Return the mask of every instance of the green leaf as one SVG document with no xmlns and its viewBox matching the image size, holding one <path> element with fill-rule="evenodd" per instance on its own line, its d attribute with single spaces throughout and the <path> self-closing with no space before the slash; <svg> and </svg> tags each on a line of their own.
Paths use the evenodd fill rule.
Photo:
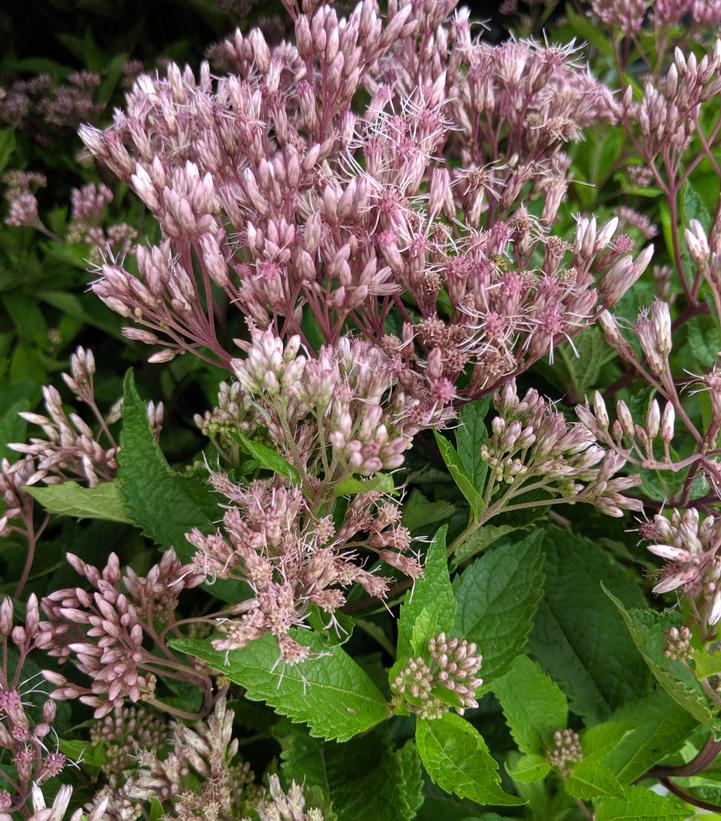
<svg viewBox="0 0 721 821">
<path fill-rule="evenodd" d="M 416 726 L 416 742 L 421 759 L 432 781 L 448 793 L 452 793 L 462 798 L 469 798 L 477 803 L 504 806 L 515 806 L 527 803 L 522 799 L 505 793 L 501 788 L 497 762 L 491 755 L 483 738 L 469 722 L 454 713 L 446 713 L 441 719 L 433 720 L 418 719 Z"/>
<path fill-rule="evenodd" d="M 37 293 L 37 298 L 79 321 L 97 328 L 107 334 L 121 340 L 126 339 L 122 335 L 117 317 L 100 301 L 92 298 L 92 294 L 88 295 L 92 299 L 86 299 L 82 296 L 68 292 L 56 291 L 41 291 Z"/>
<path fill-rule="evenodd" d="M 17 454 L 7 448 L 7 444 L 24 442 L 26 436 L 27 424 L 25 420 L 17 414 L 29 410 L 29 402 L 24 398 L 17 401 L 7 409 L 0 421 L 0 459 L 5 458 L 13 459 L 17 458 Z"/>
<path fill-rule="evenodd" d="M 481 455 L 481 445 L 487 440 L 488 432 L 484 421 L 489 409 L 491 398 L 488 396 L 481 399 L 463 405 L 459 413 L 459 425 L 455 432 L 457 453 L 465 473 L 470 479 L 476 490 L 482 494 L 488 467 Z"/>
<path fill-rule="evenodd" d="M 538 603 L 543 593 L 543 557 L 539 547 L 543 531 L 537 530 L 519 542 L 503 544 L 470 565 L 454 583 L 454 591 L 458 608 L 455 625 L 456 634 L 476 643 L 483 656 L 482 674 L 486 685 L 492 686 L 496 678 L 506 672 L 514 658 L 524 651 Z"/>
<path fill-rule="evenodd" d="M 455 569 L 505 536 L 522 528 L 511 524 L 494 525 L 488 524 L 477 529 L 456 549 L 451 558 L 451 568 Z"/>
<path fill-rule="evenodd" d="M 614 772 L 622 784 L 630 785 L 665 757 L 678 751 L 698 725 L 696 720 L 661 689 L 656 689 L 652 694 L 624 705 L 615 712 L 608 723 L 623 730 L 620 737 L 607 749 L 601 749 L 598 741 L 593 745 L 594 736 L 587 741 L 589 734 L 594 733 L 599 736 L 602 725 L 598 725 L 587 732 L 583 739 L 584 754 L 600 757 L 606 767 Z"/>
<path fill-rule="evenodd" d="M 452 478 L 470 506 L 472 518 L 477 519 L 483 509 L 483 498 L 476 488 L 471 477 L 467 474 L 460 456 L 451 442 L 436 430 L 434 430 L 435 439 L 441 455 Z"/>
<path fill-rule="evenodd" d="M 613 57 L 613 45 L 604 34 L 602 29 L 593 25 L 593 23 L 586 17 L 575 12 L 570 7 L 564 10 L 568 20 L 572 28 L 581 39 L 594 46 L 603 54 L 607 56 Z"/>
<path fill-rule="evenodd" d="M 623 617 L 630 635 L 657 681 L 672 698 L 698 721 L 721 730 L 721 724 L 699 682 L 691 671 L 678 660 L 667 658 L 664 653 L 665 631 L 673 627 L 681 627 L 683 622 L 682 616 L 676 611 L 665 611 L 660 613 L 649 609 L 626 609 L 621 601 L 606 589 L 606 593 Z"/>
<path fill-rule="evenodd" d="M 507 723 L 514 739 L 520 751 L 529 754 L 545 752 L 549 746 L 555 732 L 566 728 L 568 713 L 566 697 L 560 689 L 538 664 L 523 656 L 519 656 L 514 661 L 509 671 L 504 675 L 494 680 L 492 688 L 496 697 L 500 703 Z"/>
<path fill-rule="evenodd" d="M 297 629 L 292 635 L 298 642 L 307 646 L 317 655 L 295 665 L 279 664 L 279 650 L 274 636 L 266 635 L 252 642 L 242 649 L 225 653 L 213 649 L 209 639 L 181 639 L 171 642 L 174 649 L 193 655 L 207 663 L 210 667 L 246 689 L 245 697 L 253 701 L 263 701 L 295 723 L 307 723 L 311 736 L 345 741 L 383 721 L 390 712 L 384 697 L 361 667 L 338 645 L 329 646 L 319 634 Z"/>
<path fill-rule="evenodd" d="M 693 356 L 697 361 L 699 365 L 708 368 L 712 367 L 718 358 L 719 351 L 721 351 L 721 332 L 715 317 L 698 316 L 687 325 L 688 341 L 688 346 Z"/>
<path fill-rule="evenodd" d="M 376 732 L 340 744 L 312 738 L 297 727 L 289 726 L 279 734 L 283 750 L 281 754 L 281 769 L 285 778 L 307 786 L 319 788 L 332 803 L 332 811 L 343 821 L 363 821 L 370 818 L 380 821 L 412 821 L 423 800 L 423 786 L 420 762 L 414 742 L 407 742 L 400 750 L 394 751 L 382 735 Z"/>
<path fill-rule="evenodd" d="M 146 535 L 160 545 L 171 546 L 183 561 L 190 561 L 195 549 L 187 542 L 185 535 L 196 526 L 205 534 L 216 531 L 215 521 L 221 512 L 216 499 L 207 482 L 192 476 L 181 476 L 170 468 L 149 426 L 145 403 L 139 395 L 135 386 L 132 369 L 125 376 L 121 432 L 117 482 L 119 494 L 128 516 Z M 211 585 L 204 586 L 216 596 L 226 601 L 236 603 L 242 598 L 239 582 L 218 580 Z"/>
<path fill-rule="evenodd" d="M 454 623 L 456 603 L 450 581 L 446 552 L 446 526 L 438 530 L 427 552 L 426 556 L 423 576 L 417 581 L 413 589 L 407 592 L 403 601 L 398 622 L 397 663 L 402 665 L 403 659 L 424 652 L 430 638 L 442 631 L 450 633 Z"/>
<path fill-rule="evenodd" d="M 672 819 L 688 819 L 690 810 L 686 805 L 641 787 L 628 787 L 623 798 L 611 798 L 605 799 L 598 804 L 594 816 L 596 821 L 672 821 Z"/>
<path fill-rule="evenodd" d="M 596 723 L 609 717 L 615 708 L 645 693 L 647 677 L 644 663 L 624 626 L 622 618 L 607 599 L 601 587 L 601 581 L 630 606 L 643 606 L 644 600 L 638 583 L 627 576 L 623 568 L 596 544 L 565 528 L 549 527 L 545 533 L 542 544 L 545 556 L 545 590 L 529 642 L 530 651 L 568 696 L 571 709 L 590 723 Z"/>
<path fill-rule="evenodd" d="M 695 651 L 693 658 L 693 664 L 696 677 L 700 680 L 707 678 L 713 675 L 717 675 L 721 673 L 721 653 L 717 650 L 710 652 L 710 647 L 716 647 L 714 642 L 711 645 Z"/>
<path fill-rule="evenodd" d="M 532 783 L 543 780 L 550 771 L 552 767 L 545 758 L 538 754 L 529 754 L 516 757 L 511 767 L 507 762 L 506 769 L 510 777 L 515 781 L 524 784 Z"/>
<path fill-rule="evenodd" d="M 296 469 L 291 465 L 279 454 L 273 449 L 262 443 L 250 440 L 243 433 L 237 433 L 244 448 L 258 463 L 261 467 L 274 472 L 280 475 L 295 484 L 300 484 L 300 477 Z"/>
<path fill-rule="evenodd" d="M 214 520 L 221 513 L 207 484 L 194 477 L 181 476 L 170 468 L 149 426 L 145 403 L 138 395 L 131 369 L 125 376 L 122 415 L 121 447 L 118 457 L 118 485 L 121 498 L 130 517 L 147 535 L 161 545 L 171 545 L 184 561 L 190 560 L 193 550 L 184 537 L 195 526 L 208 533 L 215 530 Z"/>
<path fill-rule="evenodd" d="M 621 798 L 624 794 L 623 788 L 613 772 L 594 761 L 582 760 L 575 765 L 570 774 L 564 781 L 565 788 L 568 793 L 578 799 L 589 800 L 600 797 Z"/>
<path fill-rule="evenodd" d="M 4 171 L 15 149 L 16 142 L 14 129 L 10 128 L 0 129 L 0 172 Z"/>
<path fill-rule="evenodd" d="M 559 346 L 553 364 L 541 362 L 538 366 L 546 379 L 565 393 L 570 403 L 582 402 L 587 394 L 599 384 L 602 369 L 605 364 L 615 358 L 616 354 L 606 343 L 600 329 L 594 325 L 574 337 L 573 345 L 566 343 Z"/>
<path fill-rule="evenodd" d="M 95 775 L 106 761 L 106 757 L 105 750 L 102 743 L 93 745 L 86 740 L 70 739 L 60 739 L 58 745 L 61 752 L 71 760 L 79 763 L 82 768 Z"/>
<path fill-rule="evenodd" d="M 457 511 L 457 506 L 445 500 L 429 501 L 426 496 L 417 489 L 413 489 L 410 494 L 404 501 L 402 519 L 403 523 L 410 531 L 415 533 L 429 525 L 447 519 Z"/>
<path fill-rule="evenodd" d="M 335 497 L 348 496 L 371 491 L 377 491 L 383 493 L 394 493 L 395 488 L 392 476 L 389 474 L 379 473 L 366 479 L 354 477 L 348 477 L 335 486 L 333 494 Z M 286 466 L 292 470 L 291 465 Z"/>
<path fill-rule="evenodd" d="M 104 483 L 88 488 L 71 481 L 46 487 L 32 486 L 25 489 L 35 499 L 50 513 L 66 516 L 72 516 L 82 519 L 90 518 L 132 524 L 126 512 L 115 481 Z"/>
</svg>

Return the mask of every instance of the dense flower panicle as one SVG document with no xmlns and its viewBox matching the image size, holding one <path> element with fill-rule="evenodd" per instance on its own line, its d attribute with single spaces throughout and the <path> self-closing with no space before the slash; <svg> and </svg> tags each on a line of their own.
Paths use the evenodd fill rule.
<svg viewBox="0 0 721 821">
<path fill-rule="evenodd" d="M 444 632 L 430 638 L 426 654 L 408 660 L 407 664 L 400 670 L 391 684 L 395 705 L 425 719 L 438 719 L 451 708 L 462 714 L 466 708 L 478 707 L 474 692 L 484 683 L 478 675 L 483 660 L 475 644 L 456 638 L 447 638 Z"/>
<path fill-rule="evenodd" d="M 646 11 L 651 4 L 649 0 L 591 0 L 591 5 L 594 13 L 604 23 L 619 29 L 625 35 L 631 35 L 640 30 L 643 24 Z"/>
<path fill-rule="evenodd" d="M 35 193 L 39 187 L 46 187 L 47 181 L 46 176 L 40 173 L 14 170 L 6 173 L 2 179 L 6 186 L 5 196 L 9 209 L 4 221 L 8 226 L 23 227 L 37 227 L 41 224 L 38 209 L 38 203 Z"/>
<path fill-rule="evenodd" d="M 236 821 L 242 815 L 247 803 L 255 800 L 256 790 L 252 787 L 253 775 L 248 765 L 237 760 L 238 740 L 232 736 L 234 712 L 227 707 L 227 695 L 222 691 L 216 699 L 214 710 L 208 718 L 191 725 L 173 721 L 168 737 L 168 752 L 163 752 L 157 744 L 145 744 L 146 738 L 137 740 L 132 761 L 122 776 L 110 782 L 97 793 L 89 808 L 105 803 L 107 821 L 131 821 L 145 817 L 150 801 L 157 801 L 164 809 L 164 818 L 185 821 L 200 818 L 210 821 Z"/>
<path fill-rule="evenodd" d="M 102 744 L 106 754 L 101 769 L 111 788 L 117 788 L 123 783 L 125 771 L 131 769 L 140 749 L 158 749 L 168 737 L 168 726 L 166 722 L 141 704 L 135 705 L 116 705 L 112 712 L 93 722 L 90 728 L 90 740 L 92 744 Z"/>
<path fill-rule="evenodd" d="M 60 484 L 67 481 L 78 481 L 93 486 L 113 479 L 117 470 L 117 456 L 118 446 L 109 427 L 119 419 L 120 399 L 111 407 L 108 413 L 103 414 L 96 403 L 94 386 L 95 362 L 93 352 L 79 346 L 70 358 L 70 373 L 63 373 L 62 378 L 76 400 L 86 405 L 98 427 L 94 429 L 75 410 L 67 414 L 59 391 L 54 386 L 44 386 L 43 393 L 46 415 L 25 411 L 18 413 L 25 421 L 41 429 L 45 437 L 34 436 L 25 442 L 7 444 L 10 450 L 23 455 L 13 463 L 4 458 L 0 464 L 0 490 L 5 507 L 0 523 L 0 534 L 17 525 L 13 520 L 21 519 L 29 533 L 32 528 L 32 499 L 23 488 L 41 482 L 47 485 Z M 147 412 L 152 431 L 159 437 L 163 416 L 163 403 L 148 402 Z"/>
<path fill-rule="evenodd" d="M 64 676 L 49 670 L 44 671 L 45 678 L 57 687 L 51 694 L 54 699 L 78 699 L 93 708 L 96 718 L 101 718 L 128 699 L 134 702 L 154 696 L 157 669 L 154 665 L 154 655 L 143 646 L 146 634 L 152 630 L 155 622 L 164 623 L 173 609 L 181 592 L 200 583 L 202 579 L 184 568 L 171 550 L 166 552 L 158 565 L 153 566 L 145 577 L 139 577 L 129 568 L 123 576 L 117 555 L 111 553 L 105 568 L 101 571 L 68 552 L 67 558 L 73 568 L 89 582 L 94 591 L 90 593 L 80 587 L 58 590 L 43 599 L 42 607 L 47 619 L 40 623 L 37 645 L 54 657 L 62 659 L 72 658 L 75 667 L 90 679 L 89 687 L 69 682 Z"/>
<path fill-rule="evenodd" d="M 0 819 L 12 817 L 2 812 L 11 809 L 19 812 L 31 800 L 37 811 L 36 803 L 41 797 L 39 786 L 62 773 L 67 763 L 66 756 L 53 747 L 54 730 L 52 726 L 56 716 L 56 704 L 51 700 L 46 700 L 37 709 L 29 699 L 30 695 L 42 691 L 25 665 L 28 655 L 39 646 L 39 609 L 37 597 L 32 593 L 27 600 L 23 624 L 15 623 L 13 602 L 8 596 L 0 600 L 0 643 L 6 648 L 0 660 L 0 744 L 6 768 L 12 773 L 12 778 L 6 779 L 11 788 L 0 791 Z"/>
<path fill-rule="evenodd" d="M 246 488 L 238 487 L 222 474 L 212 474 L 211 479 L 216 490 L 228 498 L 228 508 L 223 518 L 223 528 L 208 536 L 195 529 L 186 536 L 197 551 L 190 562 L 193 572 L 209 579 L 237 578 L 248 582 L 255 595 L 232 608 L 232 618 L 219 619 L 218 626 L 224 637 L 214 639 L 213 644 L 219 650 L 239 649 L 254 639 L 268 633 L 277 636 L 283 661 L 294 662 L 307 658 L 310 650 L 290 636 L 291 629 L 304 623 L 311 606 L 316 606 L 334 622 L 334 614 L 346 601 L 345 590 L 355 583 L 360 584 L 369 595 L 383 599 L 389 590 L 389 579 L 367 570 L 357 561 L 358 551 L 367 551 L 414 579 L 421 574 L 421 565 L 411 551 L 411 534 L 401 525 L 399 508 L 376 492 L 361 493 L 355 496 L 349 505 L 343 522 L 336 528 L 330 516 L 318 518 L 311 513 L 298 487 L 286 488 L 278 480 L 253 482 Z"/>
<path fill-rule="evenodd" d="M 694 507 L 689 507 L 682 511 L 674 509 L 669 518 L 661 514 L 655 515 L 651 521 L 641 525 L 640 531 L 645 540 L 652 542 L 646 546 L 650 552 L 666 561 L 660 572 L 660 578 L 653 589 L 658 595 L 680 589 L 693 603 L 695 610 L 708 626 L 713 627 L 721 620 L 721 557 L 718 553 L 721 542 L 721 521 L 713 515 L 706 515 L 703 519 Z"/>
<path fill-rule="evenodd" d="M 571 423 L 534 389 L 529 390 L 522 399 L 517 395 L 515 381 L 509 381 L 494 397 L 494 405 L 499 415 L 493 419 L 489 439 L 482 445 L 481 454 L 488 465 L 494 481 L 518 488 L 514 497 L 531 490 L 542 490 L 551 497 L 556 496 L 570 504 L 581 502 L 593 504 L 602 512 L 612 516 L 623 516 L 623 510 L 642 510 L 642 503 L 623 494 L 640 483 L 640 476 L 614 477 L 624 466 L 624 460 L 600 447 L 593 431 L 581 423 Z"/>
<path fill-rule="evenodd" d="M 327 3 L 292 12 L 296 42 L 269 46 L 260 30 L 236 35 L 225 47 L 235 72 L 214 82 L 205 64 L 198 75 L 171 65 L 165 78 L 141 75 L 110 130 L 82 129 L 82 137 L 92 154 L 130 184 L 160 223 L 164 239 L 153 248 L 137 247 L 137 275 L 118 261 L 99 265 L 94 290 L 108 306 L 133 322 L 132 337 L 162 347 L 153 361 L 163 361 L 186 349 L 229 367 L 232 356 L 219 335 L 211 293 L 221 291 L 235 307 L 262 327 L 281 316 L 285 335 L 299 334 L 302 309 L 310 311 L 327 344 L 335 345 L 350 322 L 373 344 L 402 354 L 405 367 L 416 372 L 433 371 L 437 396 L 451 402 L 461 372 L 471 370 L 470 392 L 490 389 L 504 376 L 522 370 L 594 319 L 601 282 L 606 305 L 612 305 L 642 272 L 648 259 L 633 260 L 614 249 L 611 224 L 598 231 L 595 220 L 580 220 L 574 248 L 547 233 L 566 190 L 568 160 L 562 148 L 591 123 L 615 119 L 615 105 L 608 91 L 575 64 L 570 51 L 523 40 L 492 47 L 473 40 L 465 10 L 444 23 L 455 2 L 428 2 L 391 7 L 384 26 L 371 0 L 364 0 L 344 19 Z M 531 218 L 519 199 L 530 196 L 545 201 L 540 224 Z M 398 336 L 388 336 L 386 316 L 396 306 L 406 322 Z M 355 114 L 350 106 L 362 88 L 371 96 L 364 114 Z"/>
<path fill-rule="evenodd" d="M 258 425 L 266 427 L 271 438 L 302 476 L 322 469 L 326 483 L 338 483 L 353 472 L 365 476 L 400 466 L 416 432 L 421 428 L 442 424 L 449 418 L 448 397 L 434 395 L 433 374 L 426 380 L 409 371 L 399 359 L 388 355 L 365 340 L 343 337 L 333 346 L 323 346 L 316 357 L 300 354 L 300 338 L 294 335 L 286 343 L 269 328 L 263 332 L 251 328 L 251 343 L 246 343 L 247 357 L 231 362 L 241 388 L 259 407 L 257 415 Z"/>
<path fill-rule="evenodd" d="M 673 60 L 666 75 L 655 84 L 650 80 L 645 86 L 642 100 L 635 103 L 630 85 L 623 96 L 621 121 L 634 138 L 639 137 L 637 144 L 645 161 L 661 175 L 671 170 L 660 162 L 656 170 L 655 161 L 669 145 L 674 151 L 674 169 L 678 168 L 682 154 L 699 128 L 698 117 L 701 105 L 716 96 L 721 88 L 721 78 L 718 71 L 721 66 L 721 41 L 717 41 L 712 49 L 699 61 L 692 52 L 686 56 L 680 49 L 676 49 Z"/>
<path fill-rule="evenodd" d="M 270 774 L 268 793 L 254 808 L 260 821 L 323 821 L 324 816 L 321 810 L 317 808 L 306 809 L 306 800 L 301 786 L 292 781 L 287 792 L 283 791 L 277 774 Z M 242 821 L 252 821 L 249 817 Z"/>
</svg>

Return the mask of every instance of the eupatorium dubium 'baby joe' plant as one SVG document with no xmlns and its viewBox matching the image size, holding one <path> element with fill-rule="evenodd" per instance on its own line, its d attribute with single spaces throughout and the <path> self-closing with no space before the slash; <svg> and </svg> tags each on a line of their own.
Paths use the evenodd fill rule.
<svg viewBox="0 0 721 821">
<path fill-rule="evenodd" d="M 721 47 L 712 36 L 721 16 L 713 3 L 592 2 L 584 17 L 571 6 L 504 4 L 511 36 L 496 44 L 454 0 L 345 4 L 284 0 L 286 22 L 264 20 L 210 48 L 215 64 L 139 72 L 109 124 L 80 127 L 89 175 L 71 191 L 69 217 L 44 206 L 53 178 L 22 163 L 5 174 L 8 230 L 49 258 L 83 252 L 98 313 L 89 313 L 72 293 L 49 292 L 86 330 L 60 383 L 42 388 L 44 411 L 15 386 L 0 425 L 3 561 L 8 566 L 0 615 L 0 819 L 155 819 L 401 821 L 475 817 L 547 819 L 690 818 L 699 809 L 721 812 L 717 758 L 721 752 L 720 559 L 721 311 Z M 51 110 L 98 116 L 89 76 Z M 0 112 L 20 130 L 24 86 L 13 79 Z M 144 356 L 152 349 L 137 381 L 116 365 Z M 11 298 L 4 307 L 21 325 L 36 316 Z M 45 353 L 37 360 L 58 371 L 61 363 Z"/>
</svg>

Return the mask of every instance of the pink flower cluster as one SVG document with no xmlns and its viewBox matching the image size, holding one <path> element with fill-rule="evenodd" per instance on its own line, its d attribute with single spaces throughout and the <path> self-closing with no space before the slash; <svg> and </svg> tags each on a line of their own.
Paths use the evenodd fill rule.
<svg viewBox="0 0 721 821">
<path fill-rule="evenodd" d="M 239 649 L 267 632 L 277 636 L 282 659 L 293 664 L 309 656 L 309 649 L 289 635 L 292 628 L 304 624 L 313 605 L 327 615 L 331 624 L 336 623 L 335 614 L 346 602 L 344 590 L 357 583 L 372 597 L 384 598 L 389 590 L 389 579 L 357 562 L 359 551 L 370 554 L 414 579 L 421 574 L 420 562 L 411 552 L 411 535 L 400 523 L 400 508 L 376 492 L 360 493 L 353 497 L 339 526 L 335 525 L 330 515 L 320 517 L 313 514 L 298 487 L 285 488 L 279 481 L 254 481 L 246 488 L 239 487 L 222 474 L 212 474 L 213 486 L 229 500 L 222 527 L 208 536 L 195 529 L 186 536 L 197 551 L 190 565 L 193 574 L 210 579 L 238 579 L 248 582 L 254 594 L 231 608 L 231 618 L 220 618 L 216 624 L 224 636 L 212 642 L 220 650 Z"/>
<path fill-rule="evenodd" d="M 626 238 L 613 242 L 615 222 L 598 230 L 595 220 L 580 219 L 573 247 L 547 233 L 566 191 L 568 159 L 562 149 L 592 123 L 614 121 L 618 108 L 605 88 L 574 62 L 570 51 L 526 41 L 490 46 L 473 39 L 466 9 L 446 20 L 456 2 L 391 3 L 384 23 L 371 0 L 363 0 L 346 19 L 325 3 L 290 9 L 296 40 L 270 47 L 259 29 L 228 41 L 225 52 L 235 71 L 214 82 L 205 64 L 199 76 L 170 64 L 166 78 L 140 76 L 112 127 L 103 132 L 86 126 L 81 135 L 91 153 L 134 189 L 161 225 L 161 243 L 136 249 L 137 273 L 120 260 L 99 265 L 94 290 L 110 307 L 134 323 L 127 336 L 162 348 L 151 360 L 161 362 L 186 349 L 229 368 L 233 359 L 223 330 L 231 307 L 265 328 L 272 321 L 284 336 L 298 335 L 311 350 L 303 317 L 311 318 L 328 346 L 353 331 L 435 384 L 447 403 L 457 390 L 472 395 L 525 368 L 595 319 L 599 300 L 613 305 L 647 266 L 648 253 L 633 263 Z M 533 219 L 521 201 L 543 200 L 541 220 Z M 362 94 L 369 102 L 356 113 Z M 471 382 L 458 388 L 463 373 Z"/>
</svg>

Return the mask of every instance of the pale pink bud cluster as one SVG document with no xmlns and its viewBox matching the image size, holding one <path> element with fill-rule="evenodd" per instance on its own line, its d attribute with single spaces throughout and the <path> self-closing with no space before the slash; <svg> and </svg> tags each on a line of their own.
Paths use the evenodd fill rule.
<svg viewBox="0 0 721 821">
<path fill-rule="evenodd" d="M 591 4 L 594 14 L 604 23 L 619 29 L 625 35 L 631 35 L 640 30 L 643 24 L 646 10 L 651 5 L 650 0 L 591 0 Z"/>
<path fill-rule="evenodd" d="M 702 518 L 696 508 L 690 507 L 682 511 L 673 509 L 670 518 L 658 513 L 651 521 L 642 525 L 640 529 L 642 536 L 651 542 L 647 547 L 650 552 L 666 561 L 660 572 L 660 578 L 653 591 L 658 594 L 679 590 L 691 601 L 705 623 L 713 628 L 721 619 L 721 559 L 718 555 L 718 550 L 721 545 L 721 521 L 710 514 Z"/>
<path fill-rule="evenodd" d="M 352 473 L 367 475 L 399 467 L 415 433 L 421 428 L 443 423 L 449 417 L 445 401 L 423 393 L 427 383 L 377 347 L 361 339 L 342 337 L 334 346 L 323 346 L 316 357 L 300 354 L 300 338 L 294 335 L 285 342 L 270 328 L 262 331 L 251 327 L 251 343 L 242 343 L 248 352 L 245 358 L 233 360 L 232 365 L 241 387 L 263 409 L 258 418 L 285 456 L 303 476 L 318 458 L 322 462 L 326 480 L 338 481 Z M 307 422 L 318 426 L 318 436 L 308 442 Z"/>
<path fill-rule="evenodd" d="M 317 808 L 306 809 L 306 802 L 302 787 L 293 780 L 285 793 L 282 788 L 277 774 L 270 774 L 268 785 L 268 794 L 255 808 L 259 821 L 323 821 L 324 816 L 321 810 Z M 243 821 L 252 821 L 247 816 Z"/>
<path fill-rule="evenodd" d="M 76 222 L 92 224 L 98 221 L 102 213 L 103 208 L 112 201 L 113 195 L 109 188 L 103 184 L 88 183 L 80 188 L 71 188 L 71 219 Z"/>
<path fill-rule="evenodd" d="M 547 761 L 564 775 L 569 775 L 573 764 L 579 762 L 584 758 L 579 735 L 575 731 L 568 729 L 564 729 L 555 731 L 553 738 L 553 745 L 547 750 L 546 757 Z"/>
<path fill-rule="evenodd" d="M 238 438 L 234 435 L 241 432 L 249 436 L 256 428 L 258 423 L 252 401 L 251 394 L 244 390 L 240 382 L 221 382 L 218 389 L 218 396 L 217 405 L 211 410 L 205 411 L 203 415 L 196 414 L 194 418 L 195 423 L 205 436 L 218 440 L 225 448 L 232 447 L 233 442 Z"/>
<path fill-rule="evenodd" d="M 421 566 L 411 551 L 411 535 L 400 523 L 400 509 L 394 504 L 382 501 L 379 493 L 362 493 L 355 496 L 349 505 L 342 523 L 336 528 L 330 517 L 318 518 L 312 515 L 299 488 L 285 488 L 277 481 L 254 481 L 246 488 L 235 485 L 223 474 L 212 474 L 211 480 L 216 490 L 228 498 L 228 507 L 223 519 L 223 528 L 208 536 L 196 529 L 187 534 L 188 541 L 197 549 L 191 563 L 192 571 L 210 580 L 234 578 L 249 582 L 255 595 L 233 608 L 234 618 L 218 620 L 218 627 L 225 636 L 212 642 L 218 650 L 240 649 L 255 638 L 271 633 L 277 637 L 283 660 L 292 663 L 308 658 L 308 648 L 295 641 L 288 632 L 304 622 L 313 604 L 328 615 L 331 625 L 335 614 L 346 602 L 345 590 L 354 584 L 360 584 L 368 595 L 384 598 L 389 588 L 388 579 L 365 569 L 357 551 L 369 552 L 414 578 L 421 574 Z"/>
<path fill-rule="evenodd" d="M 640 467 L 653 468 L 670 462 L 670 445 L 675 433 L 676 410 L 673 403 L 668 401 L 661 405 L 655 398 L 649 401 L 643 425 L 636 422 L 626 402 L 620 399 L 616 404 L 616 418 L 611 422 L 604 398 L 596 391 L 591 403 L 576 407 L 576 414 L 581 421 L 593 434 L 601 444 L 608 447 L 622 458 Z M 661 445 L 663 453 L 660 457 L 655 453 L 655 446 Z"/>
<path fill-rule="evenodd" d="M 624 460 L 600 447 L 592 430 L 582 423 L 568 423 L 562 413 L 553 410 L 553 406 L 533 388 L 520 400 L 514 381 L 509 381 L 494 397 L 494 405 L 499 414 L 492 420 L 490 437 L 481 447 L 481 454 L 492 472 L 493 481 L 511 486 L 514 498 L 524 493 L 524 485 L 533 479 L 534 490 L 542 489 L 549 494 L 549 498 L 558 497 L 570 504 L 578 502 L 590 503 L 608 515 L 621 517 L 624 510 L 639 510 L 643 507 L 639 501 L 623 495 L 625 491 L 637 485 L 640 480 L 638 476 L 612 478 L 624 467 Z"/>
<path fill-rule="evenodd" d="M 405 667 L 401 669 L 391 683 L 395 706 L 426 719 L 436 719 L 452 708 L 462 715 L 465 709 L 478 706 L 475 697 L 476 690 L 484 683 L 478 675 L 482 662 L 482 656 L 478 654 L 476 645 L 457 638 L 449 638 L 442 632 L 429 640 L 426 654 L 409 659 Z"/>
<path fill-rule="evenodd" d="M 32 172 L 10 171 L 5 174 L 2 179 L 6 186 L 5 196 L 9 209 L 4 221 L 7 225 L 17 227 L 37 227 L 41 224 L 38 209 L 38 203 L 35 193 L 38 187 L 44 187 L 47 183 L 46 177 L 42 174 Z"/>
<path fill-rule="evenodd" d="M 91 744 L 102 744 L 107 754 L 101 768 L 111 786 L 116 787 L 123 776 L 123 772 L 132 768 L 138 748 L 157 749 L 165 742 L 169 729 L 167 723 L 141 704 L 131 705 L 118 705 L 114 707 L 112 712 L 101 718 L 93 721 L 89 732 Z"/>
<path fill-rule="evenodd" d="M 92 486 L 112 479 L 117 469 L 116 453 L 117 447 L 112 439 L 109 446 L 98 441 L 97 434 L 83 418 L 74 412 L 66 413 L 59 393 L 53 386 L 45 386 L 43 390 L 46 415 L 29 412 L 21 412 L 21 416 L 27 421 L 41 428 L 45 438 L 33 437 L 26 443 L 13 443 L 8 446 L 11 450 L 33 458 L 36 462 L 36 472 L 28 479 L 27 484 L 34 484 L 41 481 L 47 484 L 55 484 L 78 478 Z M 92 373 L 80 368 L 66 380 L 79 399 L 95 408 L 92 386 Z M 103 425 L 107 428 L 104 418 Z"/>
<path fill-rule="evenodd" d="M 36 644 L 53 656 L 63 659 L 72 658 L 76 669 L 90 679 L 89 686 L 72 683 L 65 676 L 50 670 L 43 671 L 45 678 L 57 687 L 50 695 L 56 699 L 77 699 L 93 708 L 96 719 L 106 715 L 128 698 L 133 702 L 152 697 L 155 686 L 154 656 L 144 645 L 148 628 L 146 618 L 152 629 L 155 619 L 166 621 L 181 592 L 200 583 L 200 578 L 182 567 L 172 551 L 168 551 L 146 577 L 138 577 L 131 569 L 122 575 L 117 555 L 111 553 L 102 572 L 68 552 L 67 559 L 76 571 L 87 579 L 95 592 L 91 593 L 80 587 L 58 590 L 43 599 L 41 604 L 48 620 L 41 622 Z"/>
<path fill-rule="evenodd" d="M 678 48 L 674 51 L 674 58 L 665 77 L 655 85 L 651 82 L 646 83 L 641 103 L 634 102 L 632 87 L 628 87 L 622 98 L 622 121 L 628 130 L 638 131 L 643 148 L 644 159 L 649 163 L 670 146 L 679 151 L 684 151 L 699 127 L 698 120 L 701 106 L 716 96 L 721 88 L 721 78 L 718 73 L 721 66 L 721 42 L 717 41 L 710 51 L 699 61 L 693 53 L 685 54 Z"/>
<path fill-rule="evenodd" d="M 687 661 L 693 656 L 693 648 L 691 644 L 692 634 L 690 628 L 683 626 L 680 628 L 672 627 L 665 631 L 664 636 L 664 654 L 668 659 Z"/>
</svg>

